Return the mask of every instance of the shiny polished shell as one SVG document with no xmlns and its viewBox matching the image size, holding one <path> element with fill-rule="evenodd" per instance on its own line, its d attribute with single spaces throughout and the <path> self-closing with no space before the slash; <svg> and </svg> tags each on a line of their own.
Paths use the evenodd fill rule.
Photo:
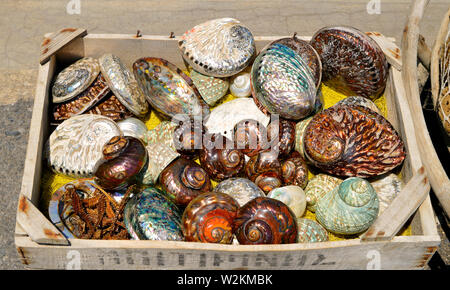
<svg viewBox="0 0 450 290">
<path fill-rule="evenodd" d="M 106 97 L 85 113 L 90 114 L 96 114 L 105 116 L 110 118 L 115 121 L 119 121 L 129 117 L 134 116 L 134 114 L 124 106 L 114 94 L 110 92 Z"/>
<path fill-rule="evenodd" d="M 405 147 L 400 137 L 391 124 L 382 116 L 366 107 L 355 105 L 343 105 L 339 104 L 329 108 L 315 115 L 306 128 L 304 139 L 305 154 L 312 163 L 326 173 L 339 176 L 348 176 L 367 177 L 379 175 L 388 172 L 402 163 L 406 156 Z"/>
<path fill-rule="evenodd" d="M 59 103 L 67 101 L 73 98 L 81 93 L 91 85 L 97 77 L 100 71 L 99 64 L 96 58 L 86 57 L 79 60 L 66 68 L 58 74 L 52 87 L 52 99 L 54 103 Z"/>
<path fill-rule="evenodd" d="M 143 117 L 148 112 L 149 108 L 144 95 L 140 89 L 136 80 L 130 71 L 117 56 L 110 54 L 104 54 L 99 59 L 100 69 L 108 84 L 108 85 L 120 102 L 129 110 L 138 117 Z"/>
<path fill-rule="evenodd" d="M 84 115 L 74 116 L 63 122 L 52 132 L 47 143 L 45 154 L 49 165 L 55 172 L 64 174 L 71 177 L 92 177 L 98 166 L 103 160 L 103 147 L 112 137 L 123 135 L 119 127 L 114 121 L 106 117 L 97 115 L 86 114 Z"/>
<path fill-rule="evenodd" d="M 374 102 L 367 98 L 359 96 L 350 96 L 352 97 L 348 97 L 338 102 L 337 104 L 352 105 L 358 105 L 366 107 L 372 110 L 381 115 L 382 114 L 380 110 L 376 105 Z"/>
<path fill-rule="evenodd" d="M 329 192 L 318 201 L 316 211 L 316 218 L 318 222 L 328 230 L 336 234 L 347 235 L 351 235 L 360 233 L 368 229 L 378 216 L 379 208 L 379 201 L 376 193 L 374 189 L 368 181 L 357 177 L 350 177 L 343 181 L 340 185 Z"/>
<path fill-rule="evenodd" d="M 230 84 L 229 89 L 230 87 L 230 92 L 233 96 L 238 97 L 247 97 L 251 96 L 251 77 L 250 73 L 246 72 L 241 72 L 231 77 Z"/>
<path fill-rule="evenodd" d="M 316 96 L 317 92 L 313 76 L 305 60 L 289 47 L 275 43 L 259 54 L 253 64 L 251 72 L 252 88 L 252 94 L 255 102 L 262 111 L 267 113 L 276 114 L 283 118 L 297 120 L 304 118 L 313 112 L 316 102 Z"/>
<path fill-rule="evenodd" d="M 240 21 L 230 18 L 221 18 L 208 21 L 197 25 L 184 33 L 179 42 L 179 47 L 186 62 L 197 71 L 203 74 L 218 77 L 227 77 L 235 74 L 241 71 L 248 66 L 256 52 L 255 42 L 252 34 L 248 28 L 243 25 Z"/>
<path fill-rule="evenodd" d="M 160 58 L 146 57 L 135 61 L 133 65 L 133 72 L 148 102 L 157 110 L 166 116 L 172 118 L 179 114 L 185 114 L 191 116 L 201 116 L 206 119 L 209 114 L 209 107 L 201 97 L 199 92 L 190 78 L 174 65 L 166 60 Z"/>
<path fill-rule="evenodd" d="M 320 56 L 323 68 L 322 81 L 337 90 L 347 95 L 356 95 L 374 99 L 378 97 L 383 91 L 386 85 L 388 70 L 388 64 L 385 56 L 378 44 L 367 35 L 360 31 L 352 27 L 334 26 L 336 27 L 325 27 L 316 32 L 311 40 L 311 44 Z"/>
<path fill-rule="evenodd" d="M 267 194 L 269 192 L 273 189 L 281 186 L 283 182 L 282 181 L 282 174 L 280 161 L 278 160 L 278 156 L 277 152 L 273 151 L 265 151 L 253 156 L 249 160 L 245 165 L 244 169 L 246 176 Z"/>
<path fill-rule="evenodd" d="M 203 99 L 208 105 L 212 106 L 219 100 L 226 95 L 229 87 L 229 81 L 224 78 L 217 78 L 209 76 L 204 75 L 194 70 L 190 71 L 190 77 L 198 90 Z"/>
<path fill-rule="evenodd" d="M 342 179 L 328 175 L 320 173 L 312 178 L 308 183 L 304 191 L 306 196 L 307 205 L 307 209 L 312 212 L 316 212 L 316 206 L 319 199 L 339 185 L 342 181 Z"/>
<path fill-rule="evenodd" d="M 292 156 L 285 160 L 281 164 L 281 168 L 283 177 L 283 181 L 285 185 L 295 185 L 299 186 L 303 189 L 305 188 L 308 182 L 308 175 L 309 171 L 305 160 L 301 157 L 299 153 L 295 152 L 295 153 L 290 155 Z"/>
<path fill-rule="evenodd" d="M 242 206 L 251 200 L 257 197 L 264 197 L 265 195 L 263 191 L 251 181 L 245 178 L 236 177 L 234 178 L 230 178 L 223 181 L 218 184 L 214 189 L 215 192 L 221 192 L 227 194 L 231 196 L 238 202 L 240 206 Z"/>
<path fill-rule="evenodd" d="M 393 173 L 389 173 L 375 178 L 374 180 L 371 180 L 371 184 L 377 193 L 379 201 L 379 215 L 387 208 L 398 195 L 402 189 L 403 189 L 404 185 L 401 179 L 397 175 Z"/>
<path fill-rule="evenodd" d="M 312 119 L 312 117 L 308 117 L 298 122 L 295 126 L 295 143 L 294 148 L 299 154 L 300 152 L 301 157 L 306 158 L 305 154 L 304 153 L 304 134 L 307 126 Z"/>
<path fill-rule="evenodd" d="M 130 235 L 135 239 L 144 240 L 161 240 L 180 241 L 184 240 L 182 232 L 181 219 L 181 212 L 179 208 L 169 200 L 163 191 L 152 187 L 147 187 L 140 192 L 134 195 L 127 203 L 124 210 L 124 222 Z"/>
<path fill-rule="evenodd" d="M 315 221 L 309 219 L 303 218 L 297 218 L 298 232 L 298 243 L 311 243 L 328 241 L 329 238 L 327 230 L 320 225 L 320 224 Z"/>
<path fill-rule="evenodd" d="M 287 186 L 279 187 L 272 190 L 268 193 L 267 197 L 276 199 L 284 203 L 290 208 L 297 218 L 300 218 L 304 214 L 306 207 L 306 196 L 302 188 L 298 186 L 292 185 Z"/>
<path fill-rule="evenodd" d="M 131 136 L 140 139 L 144 142 L 144 137 L 146 134 L 148 130 L 145 124 L 145 123 L 138 119 L 133 117 L 131 117 L 126 119 L 118 122 L 117 123 L 119 127 L 123 133 L 124 136 Z"/>
</svg>

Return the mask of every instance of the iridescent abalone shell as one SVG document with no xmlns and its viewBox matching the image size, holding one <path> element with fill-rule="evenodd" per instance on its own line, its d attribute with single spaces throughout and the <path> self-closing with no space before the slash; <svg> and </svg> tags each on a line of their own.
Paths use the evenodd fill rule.
<svg viewBox="0 0 450 290">
<path fill-rule="evenodd" d="M 239 21 L 231 18 L 221 18 L 208 21 L 197 25 L 184 33 L 179 42 L 179 47 L 186 62 L 197 71 L 203 74 L 218 77 L 227 77 L 235 74 L 241 71 L 250 64 L 256 51 L 254 39 L 251 31 Z"/>
<path fill-rule="evenodd" d="M 110 88 L 114 94 L 123 105 L 134 114 L 139 117 L 145 116 L 149 109 L 148 104 L 143 93 L 139 87 L 137 82 L 130 70 L 123 64 L 119 57 L 112 54 L 104 54 L 99 59 L 100 69 Z"/>
<path fill-rule="evenodd" d="M 316 96 L 317 92 L 315 84 L 314 78 L 305 60 L 289 47 L 281 44 L 275 43 L 259 54 L 253 64 L 251 73 L 252 87 L 252 94 L 255 102 L 262 111 L 267 113 L 276 114 L 283 118 L 297 120 L 304 118 L 313 112 L 316 102 Z"/>
<path fill-rule="evenodd" d="M 88 88 L 94 81 L 97 77 L 100 71 L 98 60 L 90 57 L 86 57 L 77 61 L 63 70 L 58 74 L 52 87 L 52 99 L 54 103 L 59 103 L 67 101 L 78 95 Z"/>
<path fill-rule="evenodd" d="M 318 223 L 316 221 L 304 218 L 297 218 L 298 232 L 298 243 L 311 243 L 328 241 L 329 238 L 327 230 Z"/>
<path fill-rule="evenodd" d="M 186 241 L 210 243 L 214 243 L 231 244 L 233 240 L 233 225 L 239 205 L 235 199 L 228 195 L 220 192 L 208 192 L 200 195 L 191 201 L 184 211 L 182 218 L 183 233 Z"/>
<path fill-rule="evenodd" d="M 368 229 L 378 216 L 379 208 L 379 202 L 377 194 L 372 186 L 368 181 L 358 177 L 350 177 L 345 180 L 338 186 L 317 201 L 316 216 L 317 221 L 328 230 L 336 234 L 347 235 L 351 235 L 360 233 Z"/>
<path fill-rule="evenodd" d="M 352 27 L 334 26 L 336 27 L 325 27 L 316 32 L 312 38 L 310 43 L 320 56 L 323 68 L 322 81 L 337 90 L 347 95 L 356 95 L 374 99 L 378 97 L 383 91 L 386 85 L 388 70 L 388 64 L 385 56 L 382 50 L 376 42 L 364 33 Z"/>
<path fill-rule="evenodd" d="M 340 176 L 346 176 L 367 177 L 379 175 L 388 172 L 402 163 L 406 156 L 405 147 L 400 137 L 393 127 L 384 117 L 368 108 L 356 105 L 343 105 L 339 104 L 329 108 L 315 115 L 306 128 L 304 140 L 305 155 L 314 165 L 329 174 Z"/>
<path fill-rule="evenodd" d="M 257 197 L 264 197 L 265 195 L 264 193 L 258 186 L 248 179 L 244 178 L 237 177 L 231 178 L 224 180 L 217 185 L 214 189 L 215 192 L 221 192 L 227 194 L 231 196 L 238 202 L 240 206 L 242 206 L 251 200 Z"/>
<path fill-rule="evenodd" d="M 316 206 L 319 199 L 339 185 L 342 181 L 342 179 L 321 173 L 314 176 L 308 183 L 304 191 L 306 196 L 307 205 L 307 209 L 312 212 L 316 212 Z"/>
<path fill-rule="evenodd" d="M 164 192 L 156 188 L 148 187 L 133 196 L 127 203 L 124 210 L 124 222 L 130 235 L 135 239 L 144 240 L 163 240 L 180 241 L 184 240 L 182 231 L 181 220 L 181 210 L 166 196 Z"/>
<path fill-rule="evenodd" d="M 139 119 L 132 117 L 125 119 L 118 122 L 117 123 L 119 127 L 123 133 L 124 136 L 131 136 L 140 139 L 144 142 L 144 137 L 147 133 L 148 130 L 144 122 L 143 122 Z"/>
<path fill-rule="evenodd" d="M 188 115 L 189 117 L 196 116 L 201 116 L 206 119 L 209 114 L 209 107 L 202 98 L 199 92 L 191 79 L 173 64 L 161 58 L 146 57 L 136 60 L 133 64 L 133 72 L 148 102 L 157 110 L 166 116 L 172 118 L 179 114 Z"/>
<path fill-rule="evenodd" d="M 208 105 L 212 106 L 219 100 L 227 93 L 229 87 L 229 83 L 227 79 L 221 78 L 217 78 L 209 76 L 204 75 L 194 70 L 190 71 L 190 77 L 198 90 L 203 99 Z"/>
<path fill-rule="evenodd" d="M 64 121 L 56 127 L 56 129 L 52 132 L 46 145 L 45 157 L 47 158 L 49 166 L 57 173 L 61 173 L 74 178 L 85 177 L 92 177 L 98 166 L 103 160 L 103 147 L 113 136 L 122 136 L 122 132 L 116 123 L 109 118 L 100 115 L 85 114 L 74 116 Z"/>
<path fill-rule="evenodd" d="M 400 192 L 403 189 L 404 185 L 401 179 L 394 173 L 390 173 L 385 175 L 379 176 L 372 180 L 371 179 L 371 184 L 377 193 L 379 201 L 379 215 L 386 209 L 397 196 Z"/>
<path fill-rule="evenodd" d="M 306 196 L 302 188 L 298 186 L 292 185 L 287 186 L 279 187 L 272 190 L 268 193 L 267 197 L 276 199 L 284 203 L 290 208 L 297 218 L 300 218 L 304 214 L 306 207 Z"/>
</svg>

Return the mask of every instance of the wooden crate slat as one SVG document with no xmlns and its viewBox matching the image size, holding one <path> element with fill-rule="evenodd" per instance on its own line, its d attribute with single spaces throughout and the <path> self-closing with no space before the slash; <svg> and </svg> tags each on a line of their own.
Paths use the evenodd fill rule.
<svg viewBox="0 0 450 290">
<path fill-rule="evenodd" d="M 379 32 L 366 32 L 366 34 L 370 36 L 381 48 L 385 55 L 388 62 L 398 70 L 402 70 L 402 60 L 401 51 L 399 47 L 392 41 Z"/>
<path fill-rule="evenodd" d="M 75 39 L 87 35 L 87 30 L 82 28 L 65 28 L 44 38 L 44 40 L 41 46 L 41 50 L 40 63 L 41 65 L 47 62 L 53 54 L 66 45 Z"/>
</svg>

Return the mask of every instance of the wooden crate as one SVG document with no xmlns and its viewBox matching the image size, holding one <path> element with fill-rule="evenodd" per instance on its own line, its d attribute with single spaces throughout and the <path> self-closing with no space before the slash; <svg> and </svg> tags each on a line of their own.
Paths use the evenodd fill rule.
<svg viewBox="0 0 450 290">
<path fill-rule="evenodd" d="M 372 227 L 361 239 L 305 244 L 263 245 L 254 246 L 242 245 L 227 245 L 166 241 L 117 241 L 65 239 L 37 208 L 40 194 L 40 183 L 43 164 L 43 146 L 49 135 L 48 117 L 49 99 L 49 87 L 55 74 L 59 69 L 83 56 L 98 57 L 106 52 L 116 54 L 130 67 L 135 60 L 144 56 L 155 56 L 167 59 L 181 68 L 186 68 L 177 46 L 178 37 L 160 36 L 144 36 L 105 34 L 83 34 L 50 57 L 49 61 L 40 65 L 29 137 L 26 159 L 17 215 L 15 242 L 21 261 L 31 268 L 63 268 L 79 267 L 83 269 L 368 269 L 372 268 L 391 269 L 419 269 L 424 267 L 439 245 L 440 241 L 428 193 L 430 186 L 424 174 L 411 121 L 412 117 L 408 108 L 401 76 L 401 61 L 398 50 L 392 50 L 393 43 L 389 42 L 384 47 L 391 64 L 390 75 L 386 91 L 388 118 L 406 143 L 408 154 L 402 168 L 402 178 L 408 183 L 394 204 L 383 213 Z M 411 236 L 395 236 L 403 223 L 414 213 Z M 255 37 L 258 50 L 280 36 L 268 37 Z"/>
</svg>

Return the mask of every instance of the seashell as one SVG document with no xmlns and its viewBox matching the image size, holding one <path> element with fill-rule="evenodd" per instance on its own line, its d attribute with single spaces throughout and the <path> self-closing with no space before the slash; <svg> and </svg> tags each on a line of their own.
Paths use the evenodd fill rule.
<svg viewBox="0 0 450 290">
<path fill-rule="evenodd" d="M 315 166 L 332 175 L 366 177 L 374 176 L 386 173 L 402 163 L 406 155 L 404 145 L 398 134 L 392 126 L 384 117 L 365 107 L 354 105 L 336 105 L 315 115 L 306 128 L 304 139 L 305 155 Z"/>
<path fill-rule="evenodd" d="M 91 109 L 86 112 L 86 114 L 93 114 L 102 115 L 110 118 L 116 121 L 119 121 L 135 115 L 124 106 L 114 94 L 110 93 L 102 100 L 98 103 Z"/>
<path fill-rule="evenodd" d="M 143 141 L 146 134 L 148 130 L 145 124 L 140 120 L 136 118 L 131 117 L 124 120 L 117 122 L 117 124 L 123 133 L 124 136 L 129 136 L 137 138 Z"/>
<path fill-rule="evenodd" d="M 355 95 L 373 99 L 377 98 L 383 91 L 386 85 L 388 70 L 388 64 L 383 52 L 376 42 L 362 32 L 352 27 L 347 27 L 338 26 L 334 27 L 325 27 L 316 32 L 312 38 L 310 43 L 320 56 L 323 68 L 322 81 L 335 89 L 347 95 Z"/>
<path fill-rule="evenodd" d="M 317 52 L 310 44 L 309 42 L 299 39 L 294 33 L 293 37 L 283 38 L 272 42 L 269 46 L 276 43 L 287 46 L 296 52 L 308 65 L 312 73 L 317 88 L 319 88 L 321 82 L 322 70 L 322 65 L 319 54 Z"/>
<path fill-rule="evenodd" d="M 264 113 L 278 114 L 281 118 L 297 120 L 304 118 L 313 112 L 315 108 L 317 96 L 317 91 L 312 73 L 307 64 L 297 53 L 287 46 L 275 43 L 259 54 L 253 64 L 251 72 L 252 88 L 252 94 L 255 102 Z"/>
<path fill-rule="evenodd" d="M 195 70 L 205 75 L 217 77 L 227 77 L 238 73 L 248 66 L 256 52 L 255 42 L 252 34 L 248 28 L 242 25 L 240 21 L 230 18 L 221 18 L 208 21 L 197 25 L 184 33 L 179 42 L 179 47 L 182 53 L 184 60 Z"/>
<path fill-rule="evenodd" d="M 198 116 L 202 116 L 205 120 L 209 114 L 209 107 L 201 97 L 192 80 L 178 68 L 174 65 L 166 60 L 159 58 L 146 57 L 136 60 L 133 64 L 133 71 L 140 87 L 144 93 L 147 100 L 154 108 L 166 116 L 172 118 L 179 114 L 188 115 L 189 117 Z"/>
<path fill-rule="evenodd" d="M 180 241 L 184 240 L 182 232 L 181 217 L 181 210 L 166 196 L 164 192 L 156 188 L 148 187 L 134 195 L 127 203 L 124 210 L 124 222 L 130 235 L 135 239 L 140 240 L 163 240 Z"/>
<path fill-rule="evenodd" d="M 265 126 L 260 123 L 256 120 L 248 119 L 244 119 L 237 123 L 234 128 L 233 141 L 234 139 L 235 148 L 239 149 L 246 155 L 250 157 L 255 155 L 262 151 L 268 149 L 270 145 L 267 136 L 267 130 Z"/>
<path fill-rule="evenodd" d="M 280 156 L 287 156 L 292 150 L 294 146 L 295 140 L 295 122 L 289 120 L 283 119 L 274 119 L 267 128 L 268 135 L 268 139 L 269 139 L 272 145 L 272 150 L 278 150 Z"/>
<path fill-rule="evenodd" d="M 306 243 L 325 242 L 329 239 L 327 230 L 320 225 L 320 224 L 315 221 L 309 219 L 303 218 L 297 218 L 298 234 L 298 243 Z"/>
<path fill-rule="evenodd" d="M 314 176 L 308 183 L 304 191 L 306 196 L 307 205 L 307 209 L 312 212 L 316 211 L 317 202 L 326 194 L 334 189 L 334 188 L 339 186 L 342 181 L 342 179 L 321 173 Z"/>
<path fill-rule="evenodd" d="M 198 118 L 192 119 L 186 119 L 179 121 L 177 126 L 174 130 L 173 137 L 173 142 L 177 151 L 184 157 L 189 159 L 193 158 L 197 156 L 199 151 L 203 148 L 203 136 L 206 132 L 206 130 L 202 123 L 202 120 Z"/>
<path fill-rule="evenodd" d="M 234 221 L 234 232 L 240 244 L 284 244 L 297 242 L 297 227 L 296 218 L 293 212 L 285 204 L 278 200 L 266 197 L 258 197 L 253 199 L 240 208 Z"/>
<path fill-rule="evenodd" d="M 340 185 L 329 192 L 317 202 L 316 215 L 317 221 L 328 230 L 336 234 L 347 235 L 358 234 L 368 229 L 378 216 L 379 204 L 377 194 L 369 182 L 359 177 L 350 177 L 343 181 Z"/>
<path fill-rule="evenodd" d="M 386 209 L 397 196 L 404 187 L 402 180 L 396 175 L 392 173 L 382 176 L 376 178 L 376 180 L 371 181 L 371 184 L 377 193 L 379 201 L 379 215 Z"/>
<path fill-rule="evenodd" d="M 149 109 L 143 93 L 140 89 L 136 80 L 133 75 L 117 56 L 110 54 L 104 54 L 99 58 L 100 69 L 110 88 L 121 104 L 138 117 L 143 117 L 147 113 Z"/>
<path fill-rule="evenodd" d="M 266 151 L 253 156 L 250 159 L 246 164 L 244 168 L 246 176 L 267 194 L 269 192 L 273 189 L 282 186 L 282 178 L 281 165 L 278 159 L 278 154 L 272 151 Z"/>
<path fill-rule="evenodd" d="M 210 134 L 219 133 L 231 140 L 233 140 L 233 134 L 235 125 L 239 122 L 245 119 L 250 119 L 258 121 L 261 125 L 268 126 L 270 119 L 270 117 L 261 112 L 255 104 L 253 100 L 249 98 L 237 98 L 239 99 L 234 99 L 218 106 L 212 110 L 208 120 L 206 121 L 205 126 Z M 245 110 L 241 109 L 245 107 Z"/>
<path fill-rule="evenodd" d="M 230 196 L 226 194 L 218 192 L 208 192 L 200 195 L 193 199 L 186 208 L 183 214 L 182 219 L 183 232 L 186 241 L 197 242 L 231 244 L 233 240 L 233 223 L 240 205 Z"/>
<path fill-rule="evenodd" d="M 163 189 L 175 203 L 180 206 L 186 206 L 193 199 L 200 194 L 206 192 L 211 191 L 212 188 L 210 179 L 206 171 L 195 162 L 191 160 L 180 157 L 174 161 L 161 172 L 160 177 L 160 182 Z"/>
<path fill-rule="evenodd" d="M 123 137 L 119 136 L 114 136 L 103 148 L 103 153 L 105 162 L 101 163 L 95 173 L 95 180 L 101 187 L 107 190 L 118 190 L 123 189 L 137 182 L 137 176 L 141 171 L 147 162 L 148 154 L 141 140 L 134 137 L 128 136 Z"/>
<path fill-rule="evenodd" d="M 96 58 L 86 57 L 79 60 L 67 67 L 58 74 L 52 87 L 52 97 L 53 103 L 61 103 L 69 100 L 80 94 L 88 88 L 94 81 L 97 77 L 100 71 L 99 64 Z"/>
<path fill-rule="evenodd" d="M 217 185 L 214 189 L 215 192 L 219 192 L 227 194 L 234 198 L 239 204 L 239 206 L 242 206 L 251 200 L 257 197 L 264 197 L 265 195 L 261 189 L 258 186 L 248 179 L 244 178 L 235 177 L 224 180 Z"/>
<path fill-rule="evenodd" d="M 78 115 L 83 113 L 103 99 L 110 93 L 110 89 L 107 85 L 105 79 L 100 72 L 97 77 L 93 83 L 86 89 L 78 95 L 68 101 L 61 103 L 55 104 L 53 111 L 53 117 L 55 121 L 61 121 L 69 118 L 72 116 Z"/>
<path fill-rule="evenodd" d="M 195 86 L 198 90 L 203 99 L 209 106 L 213 106 L 216 102 L 226 95 L 229 87 L 229 83 L 227 79 L 213 77 L 204 75 L 194 70 L 190 71 L 190 76 Z"/>
<path fill-rule="evenodd" d="M 112 137 L 123 135 L 119 127 L 114 121 L 106 117 L 97 115 L 87 115 L 85 114 L 72 117 L 64 121 L 56 127 L 55 131 L 52 132 L 46 145 L 45 155 L 52 170 L 58 173 L 61 173 L 74 178 L 87 177 L 92 177 L 98 166 L 103 160 L 103 147 Z"/>
<path fill-rule="evenodd" d="M 199 157 L 201 165 L 212 179 L 219 181 L 235 176 L 242 172 L 245 162 L 245 158 L 243 152 L 231 146 L 232 141 L 218 134 L 208 134 L 204 135 L 205 143 L 204 149 L 200 150 L 200 155 Z"/>
<path fill-rule="evenodd" d="M 338 102 L 336 105 L 340 104 L 345 105 L 358 105 L 363 106 L 372 110 L 381 115 L 382 115 L 382 113 L 379 108 L 378 108 L 374 102 L 367 98 L 359 96 L 350 96 L 352 97 L 348 97 Z"/>
<path fill-rule="evenodd" d="M 294 148 L 296 152 L 300 153 L 301 157 L 306 158 L 304 151 L 304 136 L 306 128 L 309 123 L 312 119 L 312 117 L 308 117 L 308 118 L 302 120 L 295 125 L 295 144 Z"/>
<path fill-rule="evenodd" d="M 271 190 L 267 196 L 267 197 L 272 198 L 278 200 L 282 202 L 290 208 L 297 218 L 300 218 L 304 214 L 306 207 L 306 197 L 304 192 L 302 188 L 298 186 L 292 185 L 288 185 Z"/>
<path fill-rule="evenodd" d="M 305 160 L 301 157 L 299 153 L 295 152 L 297 154 L 292 154 L 290 158 L 287 159 L 281 163 L 281 168 L 283 179 L 284 184 L 289 185 L 296 185 L 304 189 L 308 182 L 308 169 Z"/>
<path fill-rule="evenodd" d="M 246 72 L 240 72 L 232 77 L 231 80 L 229 88 L 232 95 L 236 97 L 247 97 L 251 96 L 251 77 L 250 73 Z"/>
</svg>

